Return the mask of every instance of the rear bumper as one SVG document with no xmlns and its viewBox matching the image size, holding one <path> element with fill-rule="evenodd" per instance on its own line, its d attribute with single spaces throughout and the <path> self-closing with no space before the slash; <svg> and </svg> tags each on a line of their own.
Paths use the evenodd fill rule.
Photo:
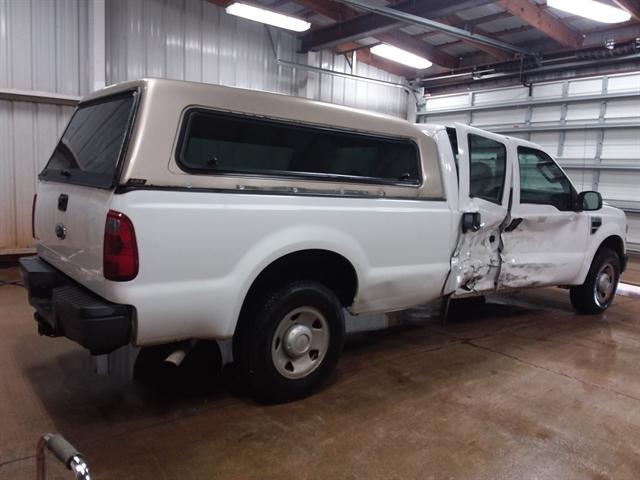
<svg viewBox="0 0 640 480">
<path fill-rule="evenodd" d="M 89 291 L 36 256 L 21 258 L 19 262 L 24 283 L 28 291 L 29 303 L 36 309 L 35 318 L 38 324 L 38 332 L 42 335 L 58 337 L 65 336 L 90 350 L 92 354 L 101 354 L 108 353 L 129 343 L 131 338 L 133 308 L 127 305 L 115 304 Z"/>
</svg>

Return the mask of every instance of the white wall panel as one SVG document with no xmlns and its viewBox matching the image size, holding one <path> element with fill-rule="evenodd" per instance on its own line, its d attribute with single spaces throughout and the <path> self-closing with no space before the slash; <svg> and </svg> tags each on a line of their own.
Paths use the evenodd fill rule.
<svg viewBox="0 0 640 480">
<path fill-rule="evenodd" d="M 549 106 L 532 107 L 531 122 L 534 123 L 556 123 L 560 117 L 561 113 L 561 106 L 557 105 L 553 105 Z"/>
<path fill-rule="evenodd" d="M 88 30 L 79 26 L 87 24 L 87 0 L 0 0 L 0 70 L 0 88 L 10 88 L 22 90 L 33 90 L 78 95 L 86 94 L 89 90 L 89 73 L 87 51 L 80 46 L 88 44 Z"/>
<path fill-rule="evenodd" d="M 558 146 L 559 134 L 556 132 L 535 132 L 530 135 L 530 141 L 538 144 L 544 148 L 548 152 L 554 156 L 557 154 Z"/>
<path fill-rule="evenodd" d="M 300 96 L 366 109 L 406 118 L 408 95 L 401 89 L 288 68 L 277 64 L 264 25 L 228 15 L 221 8 L 202 0 L 109 0 L 107 7 L 107 84 L 150 76 L 219 84 Z M 273 37 L 277 45 L 280 58 L 319 67 L 351 73 L 344 57 L 337 57 L 330 52 L 319 52 L 302 55 L 296 53 L 296 37 L 280 30 L 272 29 Z M 399 83 L 400 78 L 364 64 L 357 64 L 357 75 Z"/>
<path fill-rule="evenodd" d="M 602 78 L 595 78 L 597 79 L 576 80 L 570 81 L 568 92 L 569 96 L 580 95 L 594 95 L 602 93 Z"/>
<path fill-rule="evenodd" d="M 0 250 L 9 250 L 28 247 L 32 244 L 31 229 L 31 206 L 36 184 L 36 177 L 47 161 L 74 108 L 54 105 L 38 104 L 28 102 L 0 101 Z"/>
<path fill-rule="evenodd" d="M 532 97 L 537 99 L 561 97 L 563 90 L 563 84 L 560 82 L 556 82 L 554 83 L 544 84 L 538 85 L 534 85 L 532 91 Z"/>
<path fill-rule="evenodd" d="M 629 176 L 628 172 L 620 171 L 601 171 L 600 176 L 599 185 L 598 189 L 605 198 L 613 201 L 634 202 L 640 200 L 640 183 L 629 181 Z"/>
<path fill-rule="evenodd" d="M 88 4 L 86 0 L 0 0 L 0 88 L 77 95 L 89 93 L 88 20 Z M 48 159 L 61 132 L 69 118 L 72 108 L 31 102 L 0 101 L 0 251 L 10 251 L 31 246 L 31 207 L 36 181 L 36 176 Z"/>
<path fill-rule="evenodd" d="M 565 135 L 563 152 L 561 158 L 591 160 L 586 163 L 593 163 L 594 160 L 597 154 L 598 132 L 593 130 L 580 130 L 576 131 L 568 131 Z"/>
<path fill-rule="evenodd" d="M 567 109 L 566 118 L 567 122 L 586 123 L 593 123 L 598 120 L 600 113 L 600 103 L 595 102 L 593 103 L 582 103 L 570 104 Z"/>
<path fill-rule="evenodd" d="M 473 112 L 473 124 L 481 127 L 485 125 L 501 125 L 520 124 L 524 123 L 527 111 L 526 109 L 516 109 L 504 110 L 494 110 Z"/>
<path fill-rule="evenodd" d="M 456 113 L 454 114 L 447 114 L 429 115 L 427 124 L 428 123 L 438 124 L 450 126 L 455 122 L 466 124 L 468 123 L 468 118 L 467 114 L 463 113 Z"/>
<path fill-rule="evenodd" d="M 525 87 L 510 87 L 508 88 L 486 91 L 482 91 L 475 94 L 475 104 L 480 105 L 494 103 L 501 103 L 512 102 L 517 103 L 518 100 L 523 100 L 527 99 L 529 90 Z"/>
<path fill-rule="evenodd" d="M 454 95 L 444 96 L 438 97 L 426 98 L 425 107 L 427 111 L 445 110 L 448 109 L 468 106 L 469 102 L 469 94 L 461 94 L 459 95 Z"/>
<path fill-rule="evenodd" d="M 636 213 L 627 213 L 627 222 L 629 227 L 629 231 L 627 236 L 627 240 L 628 244 L 632 244 L 636 246 L 640 246 L 640 214 Z"/>
<path fill-rule="evenodd" d="M 568 174 L 574 185 L 578 191 L 591 190 L 595 176 L 598 172 L 594 170 L 580 169 L 568 169 L 564 171 Z"/>
<path fill-rule="evenodd" d="M 622 75 L 611 77 L 609 79 L 607 88 L 608 92 L 613 93 L 631 92 L 636 91 L 640 88 L 640 73 L 634 73 L 632 74 Z"/>
<path fill-rule="evenodd" d="M 623 160 L 630 161 L 636 165 L 640 165 L 640 132 L 635 128 L 610 130 L 605 132 L 602 151 L 602 156 L 603 160 L 609 159 L 614 160 Z M 616 162 L 620 164 L 625 162 Z"/>
<path fill-rule="evenodd" d="M 635 122 L 640 122 L 640 99 L 626 99 L 622 100 L 612 100 L 607 103 L 604 118 L 607 123 L 624 122 L 624 123 Z"/>
</svg>

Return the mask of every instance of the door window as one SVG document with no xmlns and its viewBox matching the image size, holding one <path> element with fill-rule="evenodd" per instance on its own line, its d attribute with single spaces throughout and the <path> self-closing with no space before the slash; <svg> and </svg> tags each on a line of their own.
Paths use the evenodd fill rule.
<svg viewBox="0 0 640 480">
<path fill-rule="evenodd" d="M 520 203 L 554 205 L 558 210 L 567 211 L 572 210 L 574 194 L 574 190 L 569 180 L 551 157 L 541 151 L 524 147 L 518 147 L 518 157 L 520 173 Z"/>
<path fill-rule="evenodd" d="M 498 204 L 502 203 L 504 188 L 506 165 L 506 149 L 505 145 L 497 141 L 473 134 L 469 134 L 468 139 L 469 147 L 470 169 L 470 181 L 469 196 L 473 198 L 481 198 L 490 202 Z"/>
</svg>

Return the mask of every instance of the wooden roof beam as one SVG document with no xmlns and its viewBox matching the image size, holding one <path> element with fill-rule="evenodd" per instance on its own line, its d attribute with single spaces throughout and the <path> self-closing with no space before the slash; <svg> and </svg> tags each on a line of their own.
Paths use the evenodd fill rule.
<svg viewBox="0 0 640 480">
<path fill-rule="evenodd" d="M 344 54 L 350 58 L 350 52 L 355 51 L 356 53 L 356 61 L 360 63 L 366 64 L 404 78 L 416 77 L 416 70 L 408 67 L 405 67 L 397 63 L 389 61 L 373 55 L 367 47 L 353 42 L 347 42 L 344 44 L 339 45 L 336 49 L 336 54 Z"/>
<path fill-rule="evenodd" d="M 375 36 L 381 41 L 410 52 L 414 54 L 428 59 L 435 64 L 450 68 L 454 68 L 458 66 L 458 59 L 425 42 L 411 35 L 397 31 L 399 32 L 380 33 Z M 292 0 L 296 3 L 334 20 L 338 22 L 355 18 L 361 16 L 359 12 L 342 4 L 337 3 L 330 0 Z"/>
<path fill-rule="evenodd" d="M 387 32 L 398 29 L 406 24 L 384 16 L 371 13 L 365 13 L 356 17 L 306 33 L 301 35 L 301 51 L 317 50 L 325 48 L 332 48 L 341 43 L 352 41 L 371 36 L 376 37 L 378 33 Z M 481 5 L 491 3 L 491 0 L 464 0 L 456 3 L 450 0 L 404 0 L 393 5 L 393 9 L 429 18 L 439 17 Z"/>
<path fill-rule="evenodd" d="M 461 38 L 461 42 L 491 55 L 500 60 L 507 60 L 514 57 L 510 53 L 495 47 L 476 42 L 472 40 Z M 455 15 L 452 15 L 439 19 L 440 22 L 455 26 L 459 26 L 464 25 L 464 21 Z M 474 33 L 487 36 L 494 36 L 494 34 L 475 25 Z"/>
<path fill-rule="evenodd" d="M 549 37 L 561 44 L 573 48 L 580 48 L 583 44 L 583 35 L 569 27 L 561 20 L 554 16 L 542 7 L 527 0 L 498 0 L 497 3 L 503 7 L 509 13 L 542 32 Z"/>
</svg>

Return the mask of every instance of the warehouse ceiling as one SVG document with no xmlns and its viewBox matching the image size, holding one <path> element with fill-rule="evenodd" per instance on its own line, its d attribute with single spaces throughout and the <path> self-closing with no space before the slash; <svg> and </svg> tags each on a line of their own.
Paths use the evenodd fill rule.
<svg viewBox="0 0 640 480">
<path fill-rule="evenodd" d="M 631 19 L 623 23 L 607 24 L 570 14 L 548 6 L 546 0 L 405 0 L 391 3 L 381 0 L 261 0 L 255 4 L 286 14 L 303 18 L 312 23 L 311 29 L 299 35 L 301 52 L 330 49 L 351 59 L 355 55 L 356 61 L 372 65 L 410 80 L 416 85 L 435 90 L 471 82 L 478 85 L 502 79 L 525 83 L 532 80 L 556 78 L 561 74 L 576 76 L 587 68 L 591 74 L 640 68 L 640 0 L 598 0 L 625 10 L 631 14 Z M 415 70 L 372 54 L 370 48 L 380 43 L 389 44 L 430 60 L 434 66 L 423 70 Z M 231 2 L 225 0 L 209 0 L 224 7 Z"/>
</svg>

